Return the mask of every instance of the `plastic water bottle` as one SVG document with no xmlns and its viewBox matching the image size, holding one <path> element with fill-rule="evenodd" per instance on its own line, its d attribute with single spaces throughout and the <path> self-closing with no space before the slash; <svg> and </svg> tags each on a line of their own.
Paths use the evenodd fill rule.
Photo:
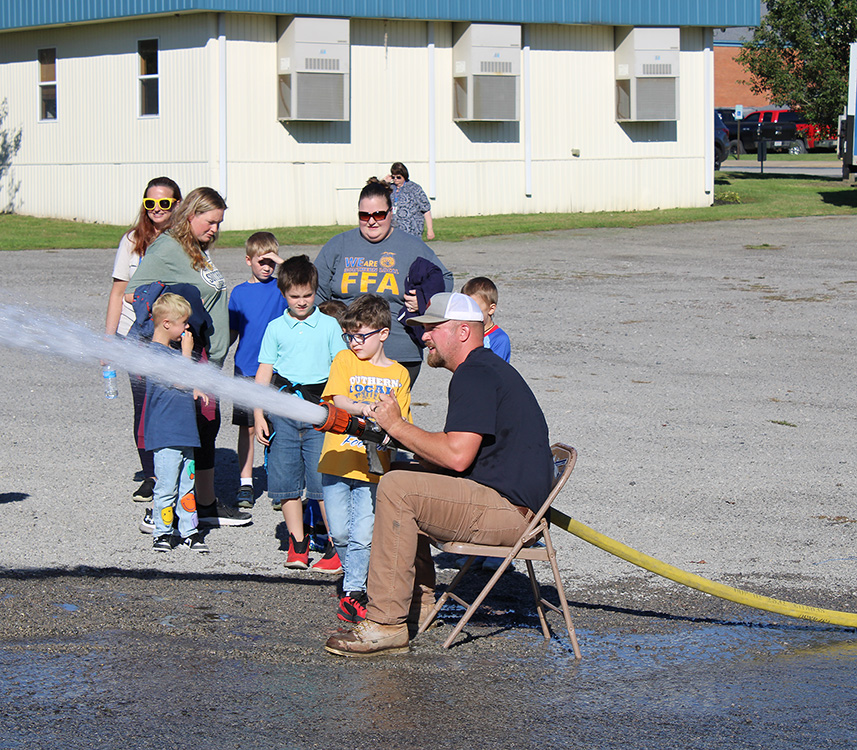
<svg viewBox="0 0 857 750">
<path fill-rule="evenodd" d="M 112 364 L 104 364 L 102 373 L 104 385 L 105 395 L 107 399 L 115 399 L 118 395 L 118 388 L 116 378 L 116 370 Z"/>
</svg>

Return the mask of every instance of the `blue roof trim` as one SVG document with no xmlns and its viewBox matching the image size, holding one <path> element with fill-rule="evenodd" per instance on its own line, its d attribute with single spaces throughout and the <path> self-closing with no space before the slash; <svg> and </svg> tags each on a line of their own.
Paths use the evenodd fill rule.
<svg viewBox="0 0 857 750">
<path fill-rule="evenodd" d="M 519 23 L 552 23 L 609 25 L 726 27 L 758 25 L 760 16 L 759 0 L 579 0 L 410 0 L 406 2 L 399 0 L 74 0 L 0 0 L 0 30 L 103 21 L 130 17 L 191 12 L 225 12 L 396 19 L 449 20 Z"/>
</svg>

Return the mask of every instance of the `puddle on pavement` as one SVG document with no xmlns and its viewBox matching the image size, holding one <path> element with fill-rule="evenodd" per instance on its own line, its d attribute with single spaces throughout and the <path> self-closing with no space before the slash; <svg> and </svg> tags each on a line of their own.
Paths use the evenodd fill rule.
<svg viewBox="0 0 857 750">
<path fill-rule="evenodd" d="M 729 624 L 682 625 L 667 633 L 579 632 L 584 660 L 574 661 L 567 638 L 557 637 L 545 645 L 537 628 L 513 628 L 443 652 L 438 634 L 406 656 L 371 660 L 338 660 L 300 642 L 285 660 L 264 660 L 265 638 L 241 641 L 261 650 L 256 660 L 206 648 L 205 638 L 169 638 L 160 643 L 123 632 L 53 642 L 49 640 L 0 648 L 0 704 L 17 708 L 1 717 L 0 747 L 179 747 L 190 733 L 216 745 L 242 748 L 372 746 L 423 748 L 629 748 L 842 748 L 851 745 L 857 712 L 857 640 L 854 632 L 813 625 Z M 158 734 L 155 726 L 172 727 L 175 733 Z"/>
</svg>

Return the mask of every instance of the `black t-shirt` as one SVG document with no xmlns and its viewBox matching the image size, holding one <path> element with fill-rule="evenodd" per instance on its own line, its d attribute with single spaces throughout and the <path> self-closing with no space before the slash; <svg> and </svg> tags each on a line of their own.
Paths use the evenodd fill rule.
<svg viewBox="0 0 857 750">
<path fill-rule="evenodd" d="M 449 405 L 444 432 L 475 432 L 484 436 L 474 463 L 460 475 L 494 489 L 514 504 L 538 510 L 551 490 L 553 474 L 553 464 L 546 421 L 535 396 L 517 371 L 493 352 L 481 347 L 472 351 L 453 374 L 449 387 Z"/>
</svg>

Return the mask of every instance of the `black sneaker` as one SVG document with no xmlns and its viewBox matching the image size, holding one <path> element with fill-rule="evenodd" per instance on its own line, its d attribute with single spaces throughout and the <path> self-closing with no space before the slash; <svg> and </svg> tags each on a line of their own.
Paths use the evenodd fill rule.
<svg viewBox="0 0 857 750">
<path fill-rule="evenodd" d="M 217 527 L 232 526 L 245 526 L 252 523 L 252 518 L 251 514 L 223 504 L 218 500 L 214 503 L 207 506 L 197 505 L 198 522 L 199 526 Z"/>
<path fill-rule="evenodd" d="M 153 519 L 153 508 L 146 508 L 144 512 L 143 518 L 139 524 L 139 528 L 142 533 L 151 534 L 155 531 L 155 525 Z"/>
<path fill-rule="evenodd" d="M 206 544 L 198 533 L 195 533 L 185 538 L 181 542 L 181 546 L 198 553 L 209 553 L 209 549 Z"/>
<path fill-rule="evenodd" d="M 252 486 L 246 485 L 242 485 L 238 491 L 237 496 L 237 508 L 252 509 L 255 504 L 254 491 Z"/>
<path fill-rule="evenodd" d="M 356 624 L 366 619 L 366 606 L 368 599 L 365 591 L 350 592 L 341 598 L 337 617 L 344 622 Z"/>
<path fill-rule="evenodd" d="M 164 535 L 153 538 L 153 550 L 160 552 L 168 552 L 172 550 L 172 539 L 171 535 Z"/>
<path fill-rule="evenodd" d="M 145 479 L 133 494 L 132 498 L 134 502 L 151 502 L 153 495 L 156 478 L 150 478 Z"/>
</svg>

